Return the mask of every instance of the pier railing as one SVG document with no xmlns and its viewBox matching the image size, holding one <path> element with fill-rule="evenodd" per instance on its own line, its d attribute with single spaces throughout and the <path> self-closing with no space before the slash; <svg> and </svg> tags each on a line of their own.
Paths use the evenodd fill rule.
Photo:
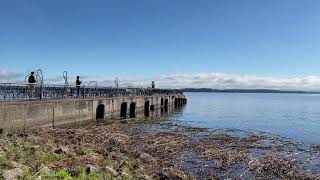
<svg viewBox="0 0 320 180">
<path fill-rule="evenodd" d="M 83 86 L 79 87 L 75 86 L 59 85 L 50 85 L 28 84 L 20 84 L 4 83 L 0 83 L 0 102 L 15 101 L 41 100 L 52 99 L 82 98 L 89 98 L 109 97 L 130 96 L 135 96 L 150 95 L 164 94 L 169 95 L 182 94 L 182 91 L 173 89 L 163 89 L 141 88 L 123 87 L 119 88 L 109 87 L 87 86 Z"/>
</svg>

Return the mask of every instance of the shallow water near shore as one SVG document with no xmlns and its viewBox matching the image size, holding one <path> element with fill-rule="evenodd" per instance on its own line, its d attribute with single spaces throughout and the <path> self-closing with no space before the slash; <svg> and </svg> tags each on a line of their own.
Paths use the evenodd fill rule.
<svg viewBox="0 0 320 180">
<path fill-rule="evenodd" d="M 231 129 L 241 130 L 243 132 L 266 132 L 275 136 L 281 136 L 301 143 L 316 144 L 320 144 L 320 95 L 316 94 L 290 94 L 236 93 L 185 93 L 188 99 L 188 104 L 181 113 L 176 114 L 170 118 L 173 121 L 187 126 L 226 130 Z"/>
</svg>

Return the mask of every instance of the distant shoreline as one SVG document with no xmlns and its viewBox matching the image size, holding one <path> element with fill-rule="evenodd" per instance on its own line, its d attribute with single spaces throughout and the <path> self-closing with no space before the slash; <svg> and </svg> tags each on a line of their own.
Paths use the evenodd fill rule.
<svg viewBox="0 0 320 180">
<path fill-rule="evenodd" d="M 282 90 L 264 89 L 222 89 L 224 90 L 206 88 L 183 88 L 185 89 L 180 89 L 184 92 L 205 92 L 222 93 L 266 93 L 283 94 L 320 94 L 320 92 L 299 91 L 286 91 Z"/>
</svg>

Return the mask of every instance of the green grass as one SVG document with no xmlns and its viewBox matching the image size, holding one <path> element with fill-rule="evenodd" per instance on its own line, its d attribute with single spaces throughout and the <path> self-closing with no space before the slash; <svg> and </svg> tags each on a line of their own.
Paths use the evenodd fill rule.
<svg viewBox="0 0 320 180">
<path fill-rule="evenodd" d="M 64 180 L 68 180 L 73 179 L 67 170 L 63 169 L 64 170 L 52 171 L 51 171 L 49 175 L 43 177 L 42 179 L 47 180 L 54 180 L 56 179 L 59 180 L 57 179 L 61 180 L 59 179 Z"/>
<path fill-rule="evenodd" d="M 0 157 L 0 169 L 9 169 L 13 168 L 13 166 L 12 162 L 5 157 L 1 156 Z"/>
<path fill-rule="evenodd" d="M 16 146 L 11 142 L 7 142 L 9 143 L 5 144 L 3 149 L 5 153 L 7 158 L 15 158 L 16 154 Z"/>
<path fill-rule="evenodd" d="M 6 139 L 5 143 L 2 148 L 4 152 L 0 156 L 0 180 L 4 179 L 1 175 L 3 170 L 12 169 L 14 165 L 12 162 L 14 161 L 20 164 L 28 165 L 31 169 L 23 168 L 23 176 L 19 179 L 26 180 L 33 179 L 37 177 L 33 177 L 37 172 L 37 165 L 43 164 L 43 165 L 47 166 L 55 162 L 62 161 L 66 159 L 65 155 L 61 154 L 57 154 L 52 151 L 51 147 L 45 145 L 39 146 L 35 149 L 32 143 L 25 138 L 17 142 L 13 140 Z M 114 179 L 119 179 L 114 177 L 109 173 L 104 171 L 100 172 L 94 172 L 87 174 L 84 167 L 82 167 L 76 172 L 72 172 L 68 169 L 59 169 L 51 170 L 49 174 L 41 178 L 47 180 L 67 180 L 74 179 L 85 180 Z M 138 167 L 141 162 L 135 159 L 126 159 L 121 169 L 124 173 L 121 179 L 126 180 L 138 179 L 134 174 L 134 170 Z"/>
<path fill-rule="evenodd" d="M 27 168 L 25 168 L 21 169 L 23 170 L 23 176 L 20 178 L 23 180 L 31 180 L 32 179 L 32 175 L 31 174 Z"/>
<path fill-rule="evenodd" d="M 56 154 L 52 152 L 48 152 L 38 151 L 35 156 L 36 156 L 36 159 L 46 164 L 51 162 L 55 162 L 64 160 L 65 158 L 65 156 L 61 154 Z"/>
<path fill-rule="evenodd" d="M 97 180 L 101 178 L 97 173 L 93 173 L 87 174 L 86 173 L 84 169 L 82 169 L 81 168 L 80 173 L 77 178 L 79 180 Z"/>
<path fill-rule="evenodd" d="M 43 177 L 42 179 L 45 180 L 68 180 L 72 179 L 83 180 L 92 180 L 109 179 L 113 179 L 110 174 L 98 173 L 94 173 L 86 174 L 84 168 L 81 168 L 78 174 L 74 176 L 73 177 L 67 169 L 52 171 L 51 171 L 49 175 Z"/>
</svg>

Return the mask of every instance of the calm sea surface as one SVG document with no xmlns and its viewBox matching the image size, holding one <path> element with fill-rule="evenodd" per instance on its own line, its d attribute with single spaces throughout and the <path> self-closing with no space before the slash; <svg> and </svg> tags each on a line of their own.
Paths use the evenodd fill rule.
<svg viewBox="0 0 320 180">
<path fill-rule="evenodd" d="M 193 127 L 200 127 L 216 129 L 234 129 L 251 132 L 261 131 L 269 133 L 273 135 L 277 135 L 292 139 L 299 142 L 308 143 L 320 143 L 320 95 L 298 94 L 275 94 L 247 93 L 185 93 L 188 99 L 188 104 L 184 107 L 183 111 L 170 117 L 176 122 Z"/>
</svg>

